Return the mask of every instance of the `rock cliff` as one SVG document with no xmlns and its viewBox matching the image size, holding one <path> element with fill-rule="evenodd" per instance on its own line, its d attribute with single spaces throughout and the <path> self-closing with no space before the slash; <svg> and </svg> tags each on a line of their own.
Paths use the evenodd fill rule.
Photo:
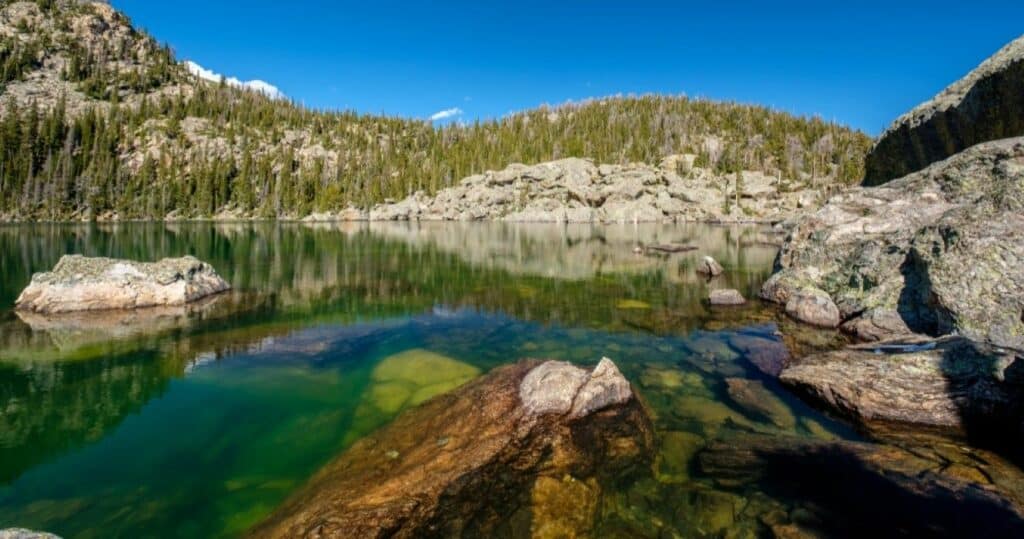
<svg viewBox="0 0 1024 539">
<path fill-rule="evenodd" d="M 1003 48 L 962 79 L 945 89 L 934 98 L 920 105 L 898 119 L 880 137 L 867 158 L 865 185 L 879 185 L 922 169 L 933 163 L 947 158 L 973 145 L 987 141 L 1024 135 L 1024 35 Z"/>
<path fill-rule="evenodd" d="M 798 220 L 777 258 L 778 272 L 763 286 L 762 297 L 785 305 L 795 295 L 809 290 L 834 302 L 846 330 L 863 339 L 875 340 L 912 332 L 936 335 L 954 333 L 1004 346 L 1024 348 L 1024 264 L 1024 137 L 980 144 L 924 170 L 877 188 L 856 188 L 831 199 L 821 210 Z"/>
</svg>

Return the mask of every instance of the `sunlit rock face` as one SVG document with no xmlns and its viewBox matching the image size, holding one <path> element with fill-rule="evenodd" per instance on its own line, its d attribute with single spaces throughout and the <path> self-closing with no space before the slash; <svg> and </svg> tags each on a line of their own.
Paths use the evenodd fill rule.
<svg viewBox="0 0 1024 539">
<path fill-rule="evenodd" d="M 828 323 L 844 322 L 844 328 L 864 339 L 882 339 L 909 331 L 935 335 L 958 333 L 973 339 L 1016 348 L 1024 347 L 1024 206 L 1024 137 L 980 144 L 918 172 L 879 187 L 854 189 L 835 197 L 819 211 L 797 221 L 777 260 L 777 272 L 764 284 L 762 298 L 787 305 L 797 294 L 826 294 L 838 309 L 839 320 L 832 311 Z"/>
<path fill-rule="evenodd" d="M 999 139 L 1024 135 L 1024 35 L 1003 48 L 962 79 L 954 83 L 932 99 L 920 105 L 900 118 L 884 132 L 867 158 L 865 185 L 879 185 L 924 168 L 978 143 Z"/>
<path fill-rule="evenodd" d="M 191 256 L 148 263 L 102 258 L 93 258 L 76 255 L 68 255 L 61 258 L 52 271 L 34 275 L 32 281 L 15 302 L 18 310 L 48 314 L 86 311 L 117 310 L 164 306 L 180 306 L 229 289 L 229 284 L 209 265 Z"/>
<path fill-rule="evenodd" d="M 504 169 L 467 177 L 454 187 L 441 190 L 433 197 L 420 192 L 398 202 L 377 205 L 366 214 L 340 213 L 332 218 L 380 221 L 502 221 L 522 223 L 565 223 L 714 221 L 733 222 L 776 221 L 791 217 L 798 209 L 818 203 L 818 192 L 810 187 L 802 190 L 782 189 L 782 179 L 759 172 L 746 171 L 725 176 L 678 162 L 684 156 L 673 156 L 659 167 L 638 163 L 622 165 L 597 165 L 590 160 L 571 158 L 531 165 L 512 164 Z M 317 221 L 330 217 L 318 214 Z"/>
<path fill-rule="evenodd" d="M 395 537 L 442 536 L 526 536 L 564 532 L 585 534 L 592 529 L 605 482 L 625 472 L 650 463 L 653 444 L 652 425 L 625 378 L 607 358 L 590 372 L 567 363 L 527 361 L 499 368 L 455 391 L 430 400 L 398 417 L 392 424 L 357 443 L 314 476 L 310 483 L 251 533 L 257 537 L 375 537 L 384 534 Z"/>
</svg>

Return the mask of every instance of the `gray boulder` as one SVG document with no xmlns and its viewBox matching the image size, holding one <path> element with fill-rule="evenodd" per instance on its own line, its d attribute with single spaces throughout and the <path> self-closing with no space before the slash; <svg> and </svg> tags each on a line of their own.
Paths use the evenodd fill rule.
<svg viewBox="0 0 1024 539">
<path fill-rule="evenodd" d="M 16 301 L 16 310 L 46 314 L 169 306 L 180 306 L 227 290 L 231 287 L 210 265 L 190 256 L 163 260 L 153 263 L 147 263 L 105 258 L 94 258 L 77 255 L 68 255 L 61 258 L 52 271 L 35 275 Z"/>
<path fill-rule="evenodd" d="M 609 406 L 628 402 L 633 396 L 629 383 L 609 358 L 603 358 L 591 373 L 569 363 L 556 361 L 545 362 L 528 373 L 520 385 L 520 398 L 525 409 L 533 414 L 568 414 L 572 418 L 582 417 Z"/>
<path fill-rule="evenodd" d="M 922 169 L 976 144 L 988 141 L 1024 135 L 1024 36 L 1010 43 L 962 79 L 951 85 L 931 100 L 920 105 L 900 118 L 883 133 L 867 158 L 865 185 L 879 185 Z"/>
<path fill-rule="evenodd" d="M 710 304 L 714 306 L 729 306 L 742 305 L 746 303 L 746 300 L 740 292 L 734 289 L 721 289 L 711 291 L 709 298 Z"/>
<path fill-rule="evenodd" d="M 808 287 L 798 291 L 790 297 L 786 303 L 785 308 L 787 315 L 797 320 L 820 327 L 831 328 L 838 327 L 841 321 L 839 309 L 828 294 L 818 288 Z"/>
</svg>

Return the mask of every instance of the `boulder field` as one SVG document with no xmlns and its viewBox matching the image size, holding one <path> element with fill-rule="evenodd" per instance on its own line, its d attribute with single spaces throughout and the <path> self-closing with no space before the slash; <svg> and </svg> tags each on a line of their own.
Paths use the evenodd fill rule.
<svg viewBox="0 0 1024 539">
<path fill-rule="evenodd" d="M 775 222 L 794 216 L 800 209 L 819 205 L 819 192 L 806 183 L 785 181 L 759 172 L 747 171 L 723 176 L 693 165 L 695 156 L 669 156 L 659 167 L 645 164 L 598 165 L 587 159 L 570 158 L 533 165 L 513 164 L 500 171 L 491 171 L 463 179 L 459 185 L 442 190 L 432 197 L 421 191 L 401 201 L 377 205 L 367 212 L 352 208 L 336 213 L 310 215 L 306 221 L 355 220 L 386 221 L 482 221 L 591 223 L 596 222 L 667 222 L 700 221 L 743 222 Z"/>
</svg>

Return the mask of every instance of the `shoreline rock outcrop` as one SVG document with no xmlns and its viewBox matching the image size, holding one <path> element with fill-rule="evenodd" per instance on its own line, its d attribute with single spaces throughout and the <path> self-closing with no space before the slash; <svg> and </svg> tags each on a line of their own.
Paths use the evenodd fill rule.
<svg viewBox="0 0 1024 539">
<path fill-rule="evenodd" d="M 1024 136 L 1024 69 L 1024 36 L 1004 48 L 963 79 L 899 119 L 880 139 L 868 159 L 865 185 L 832 197 L 819 211 L 796 220 L 776 260 L 776 272 L 762 287 L 761 298 L 785 305 L 788 315 L 804 322 L 842 329 L 859 340 L 878 343 L 872 347 L 847 349 L 806 357 L 785 367 L 779 379 L 805 397 L 860 423 L 886 422 L 960 430 L 974 441 L 1000 433 L 992 443 L 1003 445 L 1024 439 L 1019 356 L 1024 349 Z"/>
<path fill-rule="evenodd" d="M 587 223 L 610 222 L 775 222 L 791 217 L 818 197 L 818 191 L 798 182 L 792 185 L 760 172 L 741 172 L 740 194 L 723 187 L 737 183 L 733 176 L 726 178 L 702 168 L 686 168 L 682 176 L 672 160 L 660 167 L 637 163 L 624 165 L 598 165 L 587 159 L 568 158 L 534 165 L 512 164 L 502 170 L 467 177 L 458 185 L 442 190 L 432 197 L 420 192 L 400 201 L 377 205 L 368 212 L 346 210 L 335 215 L 318 214 L 316 220 L 423 221 L 482 221 Z"/>
<path fill-rule="evenodd" d="M 799 293 L 828 297 L 835 305 L 843 328 L 860 338 L 871 340 L 891 338 L 910 332 L 936 336 L 954 333 L 973 339 L 1013 348 L 1024 348 L 1024 137 L 980 144 L 924 170 L 876 188 L 855 188 L 830 200 L 822 209 L 796 222 L 776 261 L 777 273 L 766 282 L 760 294 L 764 299 L 786 305 Z"/>
<path fill-rule="evenodd" d="M 124 310 L 152 307 L 181 306 L 230 289 L 230 285 L 209 265 L 191 256 L 163 260 L 151 263 L 73 255 L 66 255 L 48 272 L 35 274 L 30 283 L 19 296 L 15 303 L 16 310 L 45 314 L 55 314 L 87 311 Z"/>
<path fill-rule="evenodd" d="M 378 432 L 359 441 L 314 476 L 310 482 L 250 534 L 255 537 L 349 537 L 482 536 L 563 536 L 590 531 L 601 499 L 602 484 L 624 472 L 651 464 L 653 437 L 651 421 L 626 380 L 610 360 L 604 359 L 590 372 L 567 363 L 528 361 L 500 367 L 448 394 L 439 396 L 405 413 Z"/>
<path fill-rule="evenodd" d="M 881 136 L 867 157 L 865 185 L 879 185 L 922 169 L 933 163 L 947 158 L 973 145 L 988 141 L 1024 135 L 1024 35 L 1007 45 L 962 79 L 949 86 L 932 99 L 920 105 L 898 119 Z"/>
</svg>

